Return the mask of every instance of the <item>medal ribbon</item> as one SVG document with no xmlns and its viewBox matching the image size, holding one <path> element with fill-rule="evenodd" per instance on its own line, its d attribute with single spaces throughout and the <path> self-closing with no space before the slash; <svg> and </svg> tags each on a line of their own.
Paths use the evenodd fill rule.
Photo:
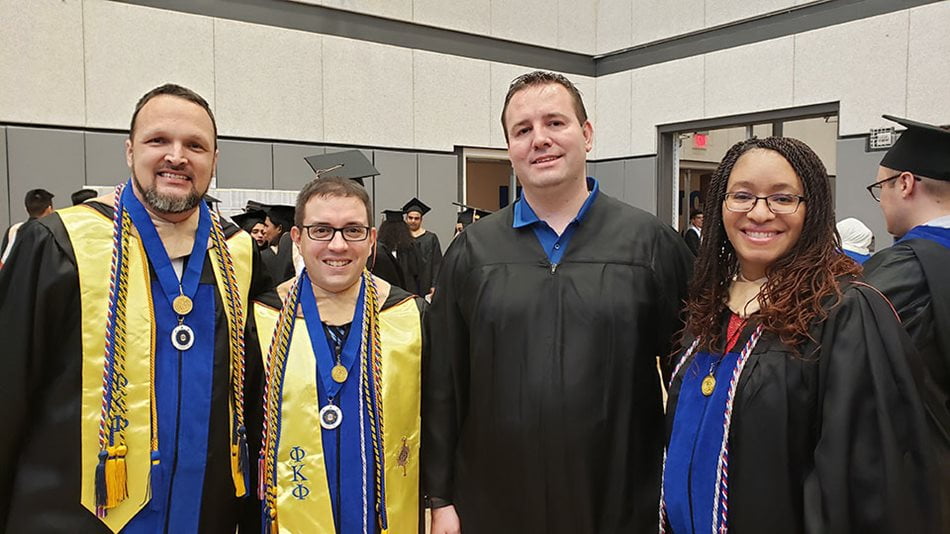
<svg viewBox="0 0 950 534">
<path fill-rule="evenodd" d="M 139 200 L 131 191 L 132 187 L 126 187 L 122 194 L 122 202 L 141 238 L 142 243 L 153 266 L 165 296 L 170 306 L 178 295 L 184 295 L 193 301 L 198 287 L 211 227 L 211 219 L 209 210 L 204 202 L 199 202 L 199 221 L 193 247 L 182 275 L 180 283 L 164 246 L 146 210 Z"/>
<path fill-rule="evenodd" d="M 327 398 L 337 398 L 343 383 L 336 382 L 331 375 L 332 368 L 336 365 L 335 354 L 325 333 L 310 281 L 304 269 L 301 279 L 304 282 L 299 289 L 299 301 L 307 326 L 313 351 L 316 358 L 318 377 L 324 386 L 324 390 Z M 350 329 L 340 355 L 340 362 L 346 369 L 349 374 L 360 353 L 363 332 L 362 323 L 363 315 L 362 311 L 365 297 L 365 286 L 362 282 Z"/>
</svg>

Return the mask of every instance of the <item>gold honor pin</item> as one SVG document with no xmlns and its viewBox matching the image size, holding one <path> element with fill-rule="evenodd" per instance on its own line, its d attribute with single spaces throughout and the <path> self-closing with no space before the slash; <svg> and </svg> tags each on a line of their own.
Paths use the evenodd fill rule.
<svg viewBox="0 0 950 534">
<path fill-rule="evenodd" d="M 709 375 L 704 378 L 701 383 L 701 391 L 704 396 L 710 396 L 713 392 L 716 385 L 716 380 L 713 376 Z"/>
<path fill-rule="evenodd" d="M 178 295 L 173 301 L 172 306 L 174 311 L 179 315 L 188 315 L 193 308 L 192 300 L 188 297 L 184 295 Z"/>
<path fill-rule="evenodd" d="M 331 372 L 331 376 L 334 381 L 338 383 L 344 383 L 348 376 L 348 372 L 346 368 L 341 364 L 337 364 L 332 368 Z"/>
</svg>

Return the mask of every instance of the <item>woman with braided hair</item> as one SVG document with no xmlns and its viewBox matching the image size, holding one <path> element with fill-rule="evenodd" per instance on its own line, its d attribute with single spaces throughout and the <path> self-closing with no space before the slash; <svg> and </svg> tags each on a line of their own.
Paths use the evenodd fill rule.
<svg viewBox="0 0 950 534">
<path fill-rule="evenodd" d="M 932 463 L 924 414 L 915 383 L 917 358 L 887 300 L 875 289 L 860 281 L 860 267 L 838 251 L 831 189 L 824 166 L 809 146 L 795 139 L 772 137 L 742 141 L 731 148 L 715 172 L 704 205 L 707 220 L 691 286 L 683 344 L 669 389 L 668 434 L 660 508 L 660 531 L 680 533 L 705 532 L 925 532 L 934 522 Z"/>
</svg>

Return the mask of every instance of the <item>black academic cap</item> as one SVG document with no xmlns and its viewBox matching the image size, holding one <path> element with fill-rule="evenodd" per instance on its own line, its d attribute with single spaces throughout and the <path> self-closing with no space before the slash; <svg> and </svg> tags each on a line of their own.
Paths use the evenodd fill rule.
<svg viewBox="0 0 950 534">
<path fill-rule="evenodd" d="M 387 222 L 404 222 L 404 212 L 400 210 L 383 210 L 382 212 L 384 215 L 384 220 Z"/>
<path fill-rule="evenodd" d="M 262 210 L 251 210 L 234 215 L 231 218 L 237 225 L 249 233 L 257 223 L 263 223 L 266 213 Z"/>
<path fill-rule="evenodd" d="M 264 205 L 263 209 L 267 217 L 271 219 L 272 222 L 283 227 L 283 230 L 289 231 L 290 227 L 294 225 L 295 208 L 293 206 L 283 205 Z"/>
<path fill-rule="evenodd" d="M 895 122 L 907 128 L 884 156 L 880 165 L 899 171 L 905 171 L 921 176 L 944 181 L 950 181 L 950 130 L 936 126 L 896 117 L 889 115 L 882 115 L 885 119 Z"/>
<path fill-rule="evenodd" d="M 451 203 L 464 209 L 457 214 L 457 223 L 467 225 L 472 223 L 480 218 L 491 214 L 491 211 L 481 209 L 456 202 Z"/>
<path fill-rule="evenodd" d="M 402 209 L 404 213 L 408 213 L 411 211 L 415 211 L 419 212 L 423 216 L 431 210 L 431 208 L 420 200 L 418 198 L 414 197 L 403 206 Z"/>
<path fill-rule="evenodd" d="M 363 179 L 379 175 L 379 172 L 362 152 L 357 149 L 320 155 L 309 156 L 304 158 L 314 172 L 317 178 L 322 175 L 337 176 L 354 180 L 363 185 Z"/>
</svg>

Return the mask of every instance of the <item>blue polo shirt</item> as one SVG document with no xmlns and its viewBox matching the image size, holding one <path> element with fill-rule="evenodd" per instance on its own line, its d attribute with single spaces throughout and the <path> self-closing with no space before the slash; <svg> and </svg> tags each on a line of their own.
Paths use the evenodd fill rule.
<svg viewBox="0 0 950 534">
<path fill-rule="evenodd" d="M 590 194 L 574 218 L 565 229 L 561 235 L 557 234 L 547 223 L 539 218 L 523 196 L 514 204 L 513 228 L 521 228 L 531 226 L 551 264 L 556 265 L 560 262 L 571 238 L 597 196 L 599 191 L 598 181 L 591 177 L 587 177 L 587 186 Z"/>
</svg>

